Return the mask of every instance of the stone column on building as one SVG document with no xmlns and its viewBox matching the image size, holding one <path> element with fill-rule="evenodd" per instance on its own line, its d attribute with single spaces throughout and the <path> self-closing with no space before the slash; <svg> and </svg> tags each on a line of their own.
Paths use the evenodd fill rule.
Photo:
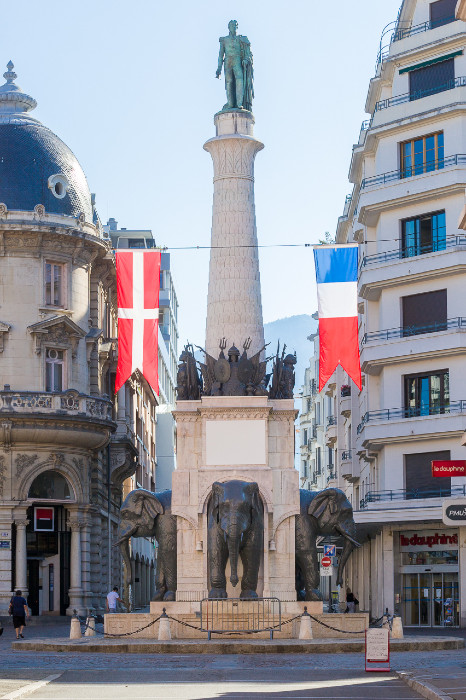
<svg viewBox="0 0 466 700">
<path fill-rule="evenodd" d="M 82 556 L 82 572 L 81 579 L 84 596 L 84 604 L 86 608 L 93 608 L 94 606 L 92 597 L 91 572 L 91 555 L 90 550 L 91 528 L 92 523 L 90 513 L 86 513 L 83 519 L 81 542 Z"/>
<path fill-rule="evenodd" d="M 81 532 L 85 522 L 77 515 L 73 515 L 70 519 L 71 533 L 70 570 L 69 608 L 67 610 L 68 615 L 72 615 L 75 608 L 79 615 L 85 615 L 86 611 L 84 603 L 84 594 L 82 582 L 82 553 Z"/>
<path fill-rule="evenodd" d="M 15 589 L 18 589 L 22 591 L 22 595 L 27 598 L 28 593 L 27 570 L 27 551 L 26 528 L 30 521 L 24 518 L 18 519 L 15 518 L 16 532 L 16 548 L 15 555 L 16 559 L 15 582 Z"/>
<path fill-rule="evenodd" d="M 252 342 L 248 355 L 252 355 L 263 347 L 264 340 L 254 195 L 254 162 L 256 154 L 264 145 L 253 137 L 254 116 L 249 112 L 227 111 L 216 114 L 214 118 L 217 136 L 204 143 L 204 149 L 211 154 L 214 168 L 214 183 L 213 210 L 206 329 L 206 352 L 218 358 L 219 339 L 225 337 L 229 347 L 235 343 L 239 349 L 249 336 Z"/>
<path fill-rule="evenodd" d="M 466 628 L 466 526 L 459 527 L 459 553 L 459 598 L 460 606 L 459 624 L 461 628 Z"/>
</svg>

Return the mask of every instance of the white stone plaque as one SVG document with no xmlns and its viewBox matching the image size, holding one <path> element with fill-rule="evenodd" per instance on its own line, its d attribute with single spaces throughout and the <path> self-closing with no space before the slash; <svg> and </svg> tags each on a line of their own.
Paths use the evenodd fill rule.
<svg viewBox="0 0 466 700">
<path fill-rule="evenodd" d="M 206 466 L 266 465 L 266 420 L 206 420 Z"/>
</svg>

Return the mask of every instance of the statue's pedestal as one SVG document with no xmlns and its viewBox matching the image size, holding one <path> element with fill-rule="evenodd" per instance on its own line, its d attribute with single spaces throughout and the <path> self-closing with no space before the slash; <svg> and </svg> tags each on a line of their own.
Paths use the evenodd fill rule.
<svg viewBox="0 0 466 700">
<path fill-rule="evenodd" d="M 177 468 L 173 475 L 171 512 L 177 516 L 177 601 L 194 602 L 208 597 L 209 588 L 207 560 L 207 509 L 213 482 L 218 481 L 241 480 L 258 484 L 264 511 L 264 535 L 257 593 L 259 597 L 276 597 L 283 602 L 296 602 L 295 577 L 295 517 L 299 512 L 299 475 L 294 466 L 294 447 L 295 443 L 294 422 L 296 413 L 293 400 L 270 400 L 266 397 L 231 396 L 205 397 L 198 401 L 178 401 L 174 415 L 177 423 Z M 240 584 L 234 589 L 229 581 L 229 564 L 226 566 L 228 598 L 240 597 Z M 238 573 L 240 578 L 242 573 L 240 564 Z"/>
</svg>

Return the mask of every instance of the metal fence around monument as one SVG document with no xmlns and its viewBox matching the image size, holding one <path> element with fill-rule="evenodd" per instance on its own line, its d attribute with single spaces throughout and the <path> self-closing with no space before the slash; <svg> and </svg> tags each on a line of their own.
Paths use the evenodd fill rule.
<svg viewBox="0 0 466 700">
<path fill-rule="evenodd" d="M 208 639 L 211 640 L 211 634 L 251 634 L 263 632 L 269 632 L 272 640 L 274 631 L 281 631 L 281 601 L 277 598 L 266 598 L 244 599 L 237 598 L 219 599 L 212 599 L 206 598 L 201 600 L 200 609 L 200 629 L 208 634 Z"/>
</svg>

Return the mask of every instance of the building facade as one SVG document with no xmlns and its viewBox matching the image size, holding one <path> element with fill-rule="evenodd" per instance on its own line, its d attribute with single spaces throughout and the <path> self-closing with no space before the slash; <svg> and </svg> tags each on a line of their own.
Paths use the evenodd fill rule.
<svg viewBox="0 0 466 700">
<path fill-rule="evenodd" d="M 121 580 L 121 560 L 116 541 L 123 484 L 133 473 L 143 473 L 148 488 L 146 449 L 153 452 L 155 405 L 149 405 L 144 379 L 135 374 L 116 398 L 113 391 L 117 359 L 115 269 L 110 240 L 102 229 L 83 170 L 72 152 L 59 138 L 30 114 L 37 102 L 17 86 L 13 65 L 9 62 L 0 91 L 0 387 L 0 613 L 6 614 L 12 591 L 19 588 L 27 598 L 32 614 L 84 614 L 88 608 L 104 611 L 106 593 Z M 144 415 L 148 429 L 141 431 L 137 421 Z"/>
<path fill-rule="evenodd" d="M 360 392 L 353 385 L 344 397 L 341 382 L 348 384 L 337 372 L 333 390 L 338 406 L 337 450 L 350 455 L 350 460 L 339 459 L 340 481 L 354 506 L 362 547 L 353 553 L 345 575 L 363 608 L 378 618 L 386 608 L 402 615 L 404 626 L 423 627 L 466 626 L 466 527 L 443 525 L 441 504 L 446 497 L 465 496 L 465 477 L 433 477 L 431 461 L 464 458 L 462 442 L 466 409 L 464 286 L 466 239 L 458 224 L 464 207 L 466 180 L 465 133 L 466 77 L 466 14 L 456 17 L 457 0 L 405 0 L 378 56 L 375 76 L 370 82 L 365 108 L 371 117 L 364 123 L 352 156 L 349 175 L 354 188 L 337 226 L 337 243 L 359 243 L 359 325 L 363 386 Z"/>
</svg>

